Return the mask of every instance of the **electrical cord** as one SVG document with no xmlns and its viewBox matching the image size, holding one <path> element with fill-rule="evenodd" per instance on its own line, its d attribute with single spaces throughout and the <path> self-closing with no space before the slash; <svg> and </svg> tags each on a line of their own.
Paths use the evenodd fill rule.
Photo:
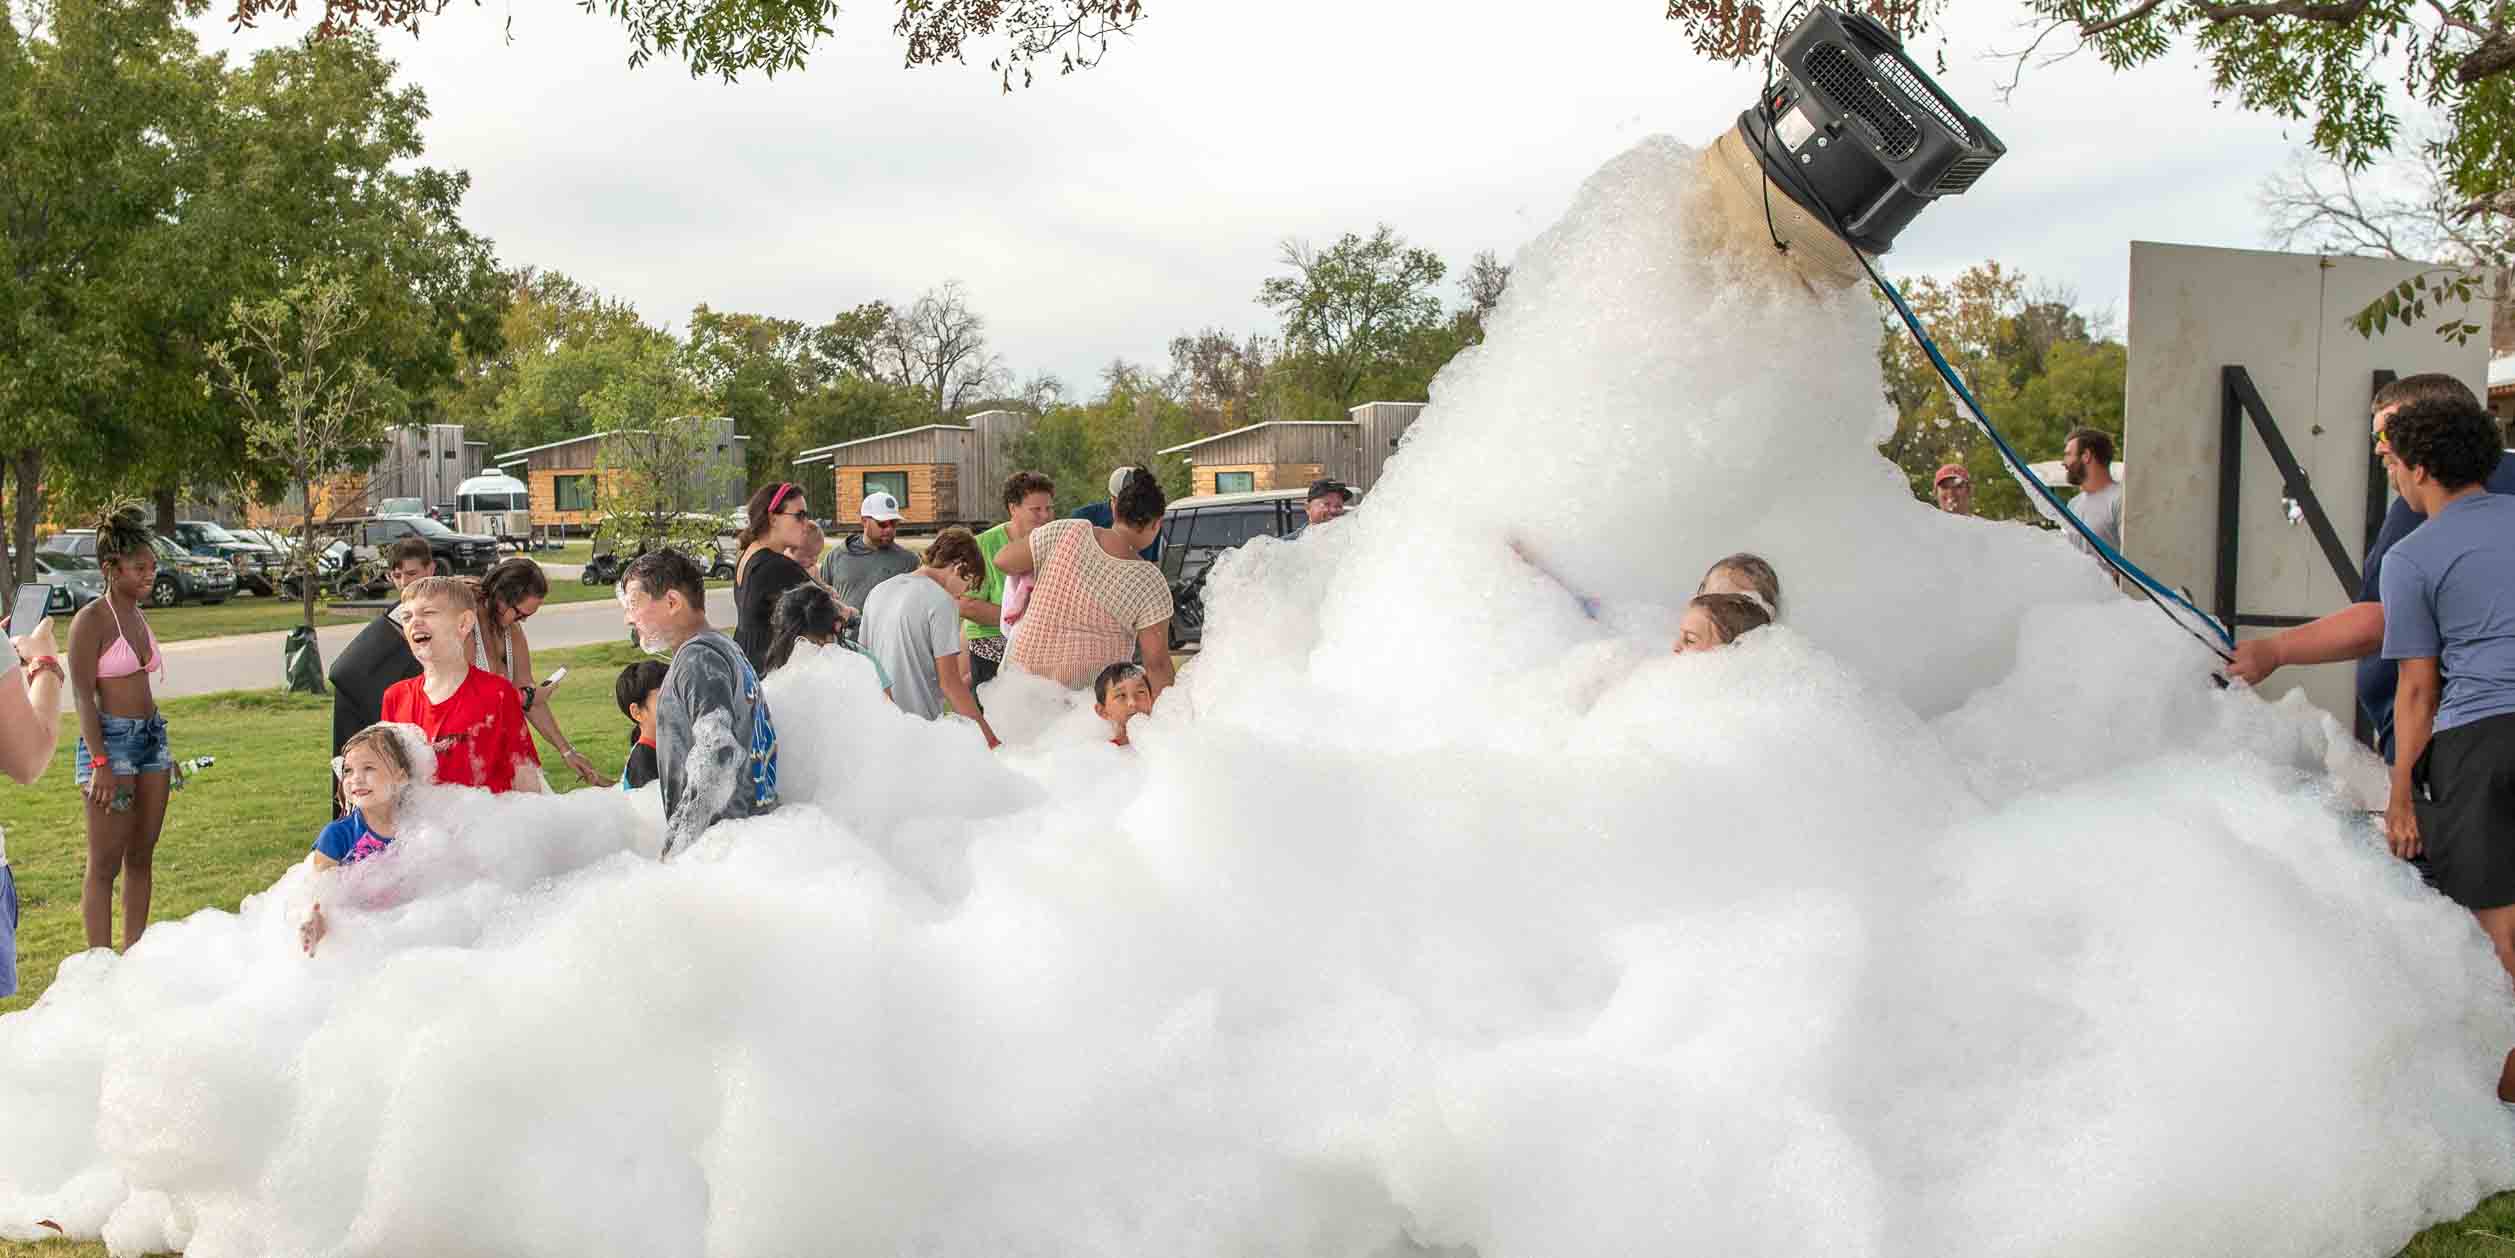
<svg viewBox="0 0 2515 1258">
<path fill-rule="evenodd" d="M 2075 531 L 2106 566 L 2127 580 L 2176 625 L 2214 652 L 2222 662 L 2232 662 L 2234 639 L 2226 626 L 2145 572 L 2087 526 L 2028 467 L 2024 459 L 2001 434 L 1894 285 L 1881 274 L 1855 244 L 1823 198 L 1812 196 L 1801 204 L 1816 211 L 1860 263 L 1867 276 L 1887 298 L 1940 377 L 1955 394 L 1968 418 L 1989 438 L 2006 467 L 2046 517 Z M 1773 50 L 1768 44 L 1765 85 L 1757 107 L 1766 124 L 1760 140 L 1767 225 L 1776 249 L 1786 255 L 1790 245 L 1779 237 L 1770 212 L 1771 168 L 1778 162 L 1787 171 L 1788 153 L 1775 154 L 1772 103 Z"/>
</svg>

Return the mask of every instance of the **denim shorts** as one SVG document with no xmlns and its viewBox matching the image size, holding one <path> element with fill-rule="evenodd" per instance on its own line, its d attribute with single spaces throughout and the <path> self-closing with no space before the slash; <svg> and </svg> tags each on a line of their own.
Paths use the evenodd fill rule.
<svg viewBox="0 0 2515 1258">
<path fill-rule="evenodd" d="M 139 719 L 100 715 L 105 754 L 114 775 L 127 777 L 153 773 L 169 773 L 173 766 L 165 721 L 162 715 Z M 78 741 L 74 764 L 76 784 L 84 789 L 93 778 L 92 754 L 82 735 Z"/>
</svg>

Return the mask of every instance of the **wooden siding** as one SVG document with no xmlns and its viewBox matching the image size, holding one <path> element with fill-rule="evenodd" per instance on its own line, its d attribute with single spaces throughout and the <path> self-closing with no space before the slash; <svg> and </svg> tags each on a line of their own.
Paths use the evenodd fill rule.
<svg viewBox="0 0 2515 1258">
<path fill-rule="evenodd" d="M 1284 489 L 1303 488 L 1326 473 L 1324 466 L 1316 463 L 1296 464 L 1254 464 L 1207 466 L 1200 464 L 1192 470 L 1192 493 L 1204 497 L 1219 492 L 1215 485 L 1219 474 L 1229 472 L 1244 472 L 1253 474 L 1252 492 Z"/>
<path fill-rule="evenodd" d="M 578 467 L 534 468 L 527 477 L 532 522 L 537 527 L 563 526 L 570 527 L 589 527 L 599 524 L 607 514 L 600 506 L 606 489 L 617 484 L 622 473 L 616 470 L 598 473 L 588 465 Z M 596 509 L 562 511 L 556 507 L 556 479 L 563 475 L 592 475 L 600 477 L 596 485 Z"/>
<path fill-rule="evenodd" d="M 857 527 L 855 514 L 869 490 L 864 486 L 867 474 L 895 473 L 906 476 L 907 500 L 901 504 L 903 526 L 929 526 L 958 522 L 966 518 L 960 514 L 962 500 L 959 481 L 959 468 L 953 463 L 923 463 L 917 464 L 865 465 L 851 464 L 834 469 L 833 480 L 839 528 L 849 531 Z"/>
<path fill-rule="evenodd" d="M 597 466 L 600 441 L 597 436 L 588 436 L 546 449 L 536 451 L 527 456 L 527 466 L 531 471 L 589 469 Z"/>
<path fill-rule="evenodd" d="M 1203 473 L 1206 469 L 1237 470 L 1306 466 L 1324 470 L 1313 472 L 1357 483 L 1363 473 L 1359 424 L 1347 421 L 1332 423 L 1268 424 L 1208 442 L 1173 457 L 1185 457 L 1197 474 L 1194 482 L 1201 487 L 1211 482 Z"/>
<path fill-rule="evenodd" d="M 958 429 L 930 427 L 887 435 L 844 446 L 833 452 L 833 460 L 836 465 L 878 469 L 960 462 L 970 433 Z"/>
<path fill-rule="evenodd" d="M 1005 515 L 1001 499 L 1004 482 L 1021 469 L 1011 462 L 1010 448 L 1034 423 L 1033 417 L 1024 412 L 997 410 L 971 415 L 968 422 L 972 430 L 967 439 L 968 452 L 962 464 L 962 513 L 965 520 L 1002 520 Z"/>
</svg>

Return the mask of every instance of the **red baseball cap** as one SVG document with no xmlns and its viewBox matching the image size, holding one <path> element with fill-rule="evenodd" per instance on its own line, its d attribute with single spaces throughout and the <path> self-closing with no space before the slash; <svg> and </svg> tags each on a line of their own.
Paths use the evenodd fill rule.
<svg viewBox="0 0 2515 1258">
<path fill-rule="evenodd" d="M 1942 484 L 1952 478 L 1970 484 L 1970 478 L 1962 464 L 1950 463 L 1941 466 L 1934 475 L 1933 485 Z"/>
</svg>

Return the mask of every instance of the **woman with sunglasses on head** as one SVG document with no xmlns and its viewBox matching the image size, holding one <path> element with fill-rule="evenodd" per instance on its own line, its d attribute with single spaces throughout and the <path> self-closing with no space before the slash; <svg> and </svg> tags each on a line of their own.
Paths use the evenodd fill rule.
<svg viewBox="0 0 2515 1258">
<path fill-rule="evenodd" d="M 553 703 L 538 691 L 523 623 L 535 615 L 548 597 L 548 581 L 539 563 L 529 557 L 515 556 L 499 562 L 475 584 L 479 609 L 472 646 L 473 666 L 509 682 L 523 700 L 527 722 L 589 786 L 613 785 L 560 731 Z"/>
<path fill-rule="evenodd" d="M 765 660 L 775 632 L 775 610 L 783 593 L 811 581 L 811 573 L 788 556 L 787 550 L 805 545 L 811 532 L 808 505 L 800 485 L 780 483 L 757 490 L 746 506 L 746 524 L 736 539 L 741 551 L 734 576 L 737 626 L 733 639 L 755 670 L 766 673 Z"/>
</svg>

